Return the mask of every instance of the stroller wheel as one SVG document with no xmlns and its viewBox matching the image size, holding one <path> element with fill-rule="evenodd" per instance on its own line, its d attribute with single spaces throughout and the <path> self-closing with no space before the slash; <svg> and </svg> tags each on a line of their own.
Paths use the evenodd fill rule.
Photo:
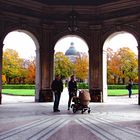
<svg viewBox="0 0 140 140">
<path fill-rule="evenodd" d="M 73 107 L 73 113 L 76 113 L 77 110 L 75 110 L 77 109 Z"/>
<path fill-rule="evenodd" d="M 83 114 L 85 111 L 83 108 L 81 112 Z"/>
<path fill-rule="evenodd" d="M 88 112 L 90 115 L 90 111 L 91 111 L 89 108 Z"/>
</svg>

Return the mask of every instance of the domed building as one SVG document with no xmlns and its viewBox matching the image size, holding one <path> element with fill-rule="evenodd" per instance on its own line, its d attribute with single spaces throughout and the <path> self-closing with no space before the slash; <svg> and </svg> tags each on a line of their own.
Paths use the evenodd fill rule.
<svg viewBox="0 0 140 140">
<path fill-rule="evenodd" d="M 74 43 L 72 41 L 69 48 L 65 53 L 65 54 L 69 59 L 72 63 L 75 63 L 76 59 L 79 55 L 79 53 L 74 46 Z"/>
</svg>

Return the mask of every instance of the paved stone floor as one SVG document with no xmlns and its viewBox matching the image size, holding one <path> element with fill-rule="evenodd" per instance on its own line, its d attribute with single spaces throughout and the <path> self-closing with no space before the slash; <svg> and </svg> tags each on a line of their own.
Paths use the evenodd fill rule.
<svg viewBox="0 0 140 140">
<path fill-rule="evenodd" d="M 140 140 L 140 107 L 137 102 L 137 94 L 131 98 L 125 97 L 117 97 L 119 98 L 114 97 L 108 98 L 107 103 L 90 103 L 89 106 L 91 108 L 91 112 L 89 115 L 86 111 L 83 115 L 81 112 L 76 112 L 75 114 L 70 110 L 69 112 L 67 109 L 67 92 L 61 96 L 60 108 L 61 112 L 56 113 L 52 112 L 53 103 L 34 103 L 34 98 L 23 98 L 19 97 L 7 96 L 3 95 L 3 103 L 0 107 L 0 140 Z"/>
</svg>

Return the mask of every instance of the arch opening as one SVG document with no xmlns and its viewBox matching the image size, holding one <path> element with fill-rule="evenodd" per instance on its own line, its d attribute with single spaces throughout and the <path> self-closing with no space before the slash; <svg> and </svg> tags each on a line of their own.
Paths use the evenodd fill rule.
<svg viewBox="0 0 140 140">
<path fill-rule="evenodd" d="M 120 78 L 123 77 L 125 74 L 127 72 L 123 71 L 124 72 L 120 71 L 123 69 L 119 68 L 119 66 L 120 64 L 117 58 L 116 56 L 116 60 L 114 64 L 117 69 L 118 66 L 118 76 L 115 72 L 115 70 L 114 68 L 114 72 L 109 74 L 109 60 L 112 60 L 111 63 L 113 60 L 114 59 L 115 61 L 115 55 L 119 52 L 123 50 L 129 50 L 136 58 L 137 62 L 137 78 L 135 79 L 132 78 L 137 85 L 138 83 L 138 47 L 137 49 L 138 45 L 136 38 L 130 33 L 123 31 L 119 31 L 121 32 L 116 32 L 112 34 L 108 37 L 104 43 L 103 48 L 103 54 L 102 52 L 103 58 L 103 62 L 102 67 L 103 65 L 103 72 L 102 70 L 103 76 L 103 101 L 105 102 L 109 101 L 107 97 L 108 97 L 110 90 L 109 92 L 109 88 L 108 90 L 109 84 L 118 84 L 122 85 L 123 84 L 125 88 L 126 83 L 127 85 L 128 79 L 127 77 L 125 80 L 125 76 L 124 78 Z M 109 81 L 109 76 L 111 76 L 112 74 L 112 78 L 117 77 L 117 82 L 119 83 L 113 83 Z M 127 89 L 125 89 L 121 92 L 126 92 L 126 96 L 128 97 L 128 93 Z M 109 56 L 109 52 L 113 57 L 113 59 Z M 138 98 L 136 98 L 135 101 L 136 104 Z M 113 64 L 112 66 L 112 71 L 113 69 Z M 130 75 L 129 79 L 131 77 Z M 138 97 L 137 94 L 136 97 Z M 118 61 L 118 63 L 116 62 Z M 137 92 L 138 94 L 138 91 Z M 111 93 L 110 94 L 111 96 Z"/>
<path fill-rule="evenodd" d="M 63 82 L 64 83 L 66 88 L 64 88 L 64 92 L 62 94 L 61 101 L 60 105 L 61 104 L 67 104 L 68 96 L 65 92 L 68 92 L 67 87 L 67 83 L 70 79 L 70 76 L 74 74 L 76 78 L 78 85 L 81 85 L 78 83 L 84 83 L 82 84 L 87 86 L 88 89 L 89 81 L 89 59 L 88 50 L 88 46 L 85 40 L 79 36 L 75 35 L 67 35 L 65 36 L 64 36 L 57 41 L 54 48 L 55 52 L 54 55 L 54 75 L 60 73 L 58 74 L 62 74 Z M 62 72 L 66 74 L 64 75 L 60 72 L 62 71 L 57 71 L 55 57 L 59 58 L 59 55 L 63 55 L 66 59 L 68 63 L 70 63 L 71 64 L 67 67 L 69 68 L 67 72 L 68 73 Z M 78 72 L 80 68 L 79 67 L 77 64 L 78 60 L 80 64 L 81 63 L 83 62 L 85 63 L 85 67 L 83 64 L 83 73 L 82 73 Z M 60 54 L 61 53 L 63 54 Z M 62 60 L 62 57 L 61 58 Z M 83 77 L 82 75 L 83 74 Z"/>
<path fill-rule="evenodd" d="M 27 88 L 22 94 L 22 95 L 27 93 L 28 94 L 33 96 L 24 96 L 21 98 L 18 99 L 22 101 L 23 102 L 30 102 L 37 101 L 39 100 L 40 80 L 40 64 L 39 49 L 39 45 L 38 41 L 34 35 L 31 32 L 24 30 L 17 29 L 8 33 L 5 37 L 3 43 L 3 75 L 5 75 L 5 77 L 6 83 L 11 84 L 17 84 L 17 85 L 21 84 L 22 85 L 27 84 L 31 85 L 30 84 L 34 85 L 30 88 L 33 88 L 35 84 L 35 89 L 34 89 L 27 91 L 26 92 Z M 12 61 L 17 63 L 15 64 L 17 65 L 13 65 L 10 70 L 14 72 L 10 74 L 8 76 L 6 70 L 4 73 L 4 56 L 5 52 L 8 53 L 13 52 L 15 56 L 15 58 L 13 55 L 13 59 L 9 54 L 10 59 L 11 57 L 10 64 Z M 5 96 L 5 101 L 8 102 L 10 101 L 13 102 L 13 100 L 12 98 L 8 100 L 7 100 Z M 4 102 L 4 98 L 2 98 L 2 102 Z M 14 91 L 9 91 L 11 92 L 15 92 L 16 95 L 16 92 Z M 8 68 L 10 68 L 8 63 Z M 14 69 L 12 69 L 13 66 Z M 21 101 L 16 101 L 19 102 Z"/>
</svg>

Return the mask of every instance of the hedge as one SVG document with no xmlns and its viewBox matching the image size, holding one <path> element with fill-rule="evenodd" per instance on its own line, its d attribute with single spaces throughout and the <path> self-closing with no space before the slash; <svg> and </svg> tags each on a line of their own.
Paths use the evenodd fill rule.
<svg viewBox="0 0 140 140">
<path fill-rule="evenodd" d="M 89 88 L 87 83 L 78 83 L 77 86 L 78 84 L 78 89 L 88 89 Z"/>
<path fill-rule="evenodd" d="M 108 85 L 108 89 L 126 89 L 126 85 Z M 88 89 L 88 84 L 84 83 L 78 83 L 78 89 Z M 133 89 L 138 89 L 138 84 L 134 84 L 132 88 Z"/>
<path fill-rule="evenodd" d="M 126 85 L 108 85 L 108 89 L 126 89 Z M 132 87 L 132 89 L 138 89 L 138 85 L 136 84 L 135 83 Z"/>
<path fill-rule="evenodd" d="M 2 89 L 35 89 L 35 85 L 2 85 Z"/>
<path fill-rule="evenodd" d="M 2 85 L 2 89 L 35 89 L 35 85 Z M 108 85 L 108 89 L 126 89 L 126 85 Z M 78 89 L 88 89 L 89 87 L 87 83 L 78 83 L 77 86 L 78 84 Z M 136 84 L 134 84 L 132 88 L 133 89 L 138 89 L 138 85 Z"/>
</svg>

